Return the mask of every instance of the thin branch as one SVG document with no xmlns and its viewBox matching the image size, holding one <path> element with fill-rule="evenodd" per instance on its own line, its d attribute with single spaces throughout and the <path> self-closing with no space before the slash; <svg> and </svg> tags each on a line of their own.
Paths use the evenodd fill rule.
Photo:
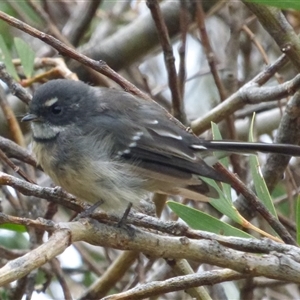
<svg viewBox="0 0 300 300">
<path fill-rule="evenodd" d="M 81 222 L 75 222 L 61 223 L 54 228 L 56 229 L 47 242 L 26 254 L 26 259 L 22 257 L 16 259 L 0 269 L 0 285 L 6 284 L 24 276 L 31 271 L 39 267 L 63 251 L 69 246 L 70 242 L 83 241 L 96 245 L 125 250 L 132 250 L 141 252 L 152 257 L 166 257 L 176 259 L 184 258 L 199 262 L 203 262 L 225 268 L 230 268 L 237 272 L 246 273 L 250 276 L 263 276 L 275 279 L 288 281 L 296 283 L 300 283 L 300 275 L 299 248 L 291 245 L 281 245 L 273 242 L 273 244 L 282 249 L 288 249 L 284 254 L 273 252 L 268 248 L 268 254 L 261 255 L 261 253 L 256 254 L 246 253 L 231 249 L 222 245 L 214 240 L 193 240 L 183 237 L 175 237 L 157 234 L 136 229 L 133 237 L 126 229 L 113 226 L 109 226 L 93 220 L 82 219 Z M 244 244 L 250 245 L 253 240 L 242 239 Z M 257 240 L 257 245 L 261 244 L 265 240 Z M 114 238 L 118 235 L 118 239 Z"/>
<path fill-rule="evenodd" d="M 163 18 L 162 12 L 161 11 L 160 6 L 157 0 L 147 0 L 147 5 L 151 12 L 152 17 L 155 23 L 157 29 L 158 35 L 162 48 L 164 56 L 166 68 L 168 75 L 168 80 L 171 93 L 172 97 L 173 109 L 173 115 L 179 120 L 183 123 L 185 123 L 186 119 L 185 113 L 184 113 L 182 100 L 179 88 L 178 78 L 175 65 L 175 59 L 172 46 L 170 40 L 167 27 Z"/>
<path fill-rule="evenodd" d="M 40 31 L 33 27 L 1 11 L 0 12 L 0 19 L 6 22 L 12 26 L 21 30 L 43 41 L 54 48 L 63 55 L 65 55 L 93 69 L 110 78 L 116 82 L 125 90 L 144 99 L 149 100 L 149 97 L 128 81 L 116 72 L 111 69 L 104 61 L 96 61 L 76 51 L 72 48 L 66 45 L 52 36 Z"/>
<path fill-rule="evenodd" d="M 15 115 L 11 107 L 10 106 L 2 86 L 0 86 L 0 105 L 8 125 L 14 141 L 19 145 L 25 148 L 25 144 L 24 137 L 20 128 L 19 123 L 18 123 Z"/>
<path fill-rule="evenodd" d="M 55 274 L 56 277 L 61 286 L 64 295 L 64 299 L 68 300 L 72 300 L 73 298 L 70 290 L 67 284 L 65 277 L 65 275 L 62 270 L 59 261 L 55 258 L 50 261 L 51 268 L 54 275 Z"/>
<path fill-rule="evenodd" d="M 282 52 L 286 54 L 290 59 L 294 66 L 300 71 L 300 45 L 299 38 L 295 32 L 292 27 L 288 22 L 283 14 L 280 10 L 276 8 L 254 3 L 252 3 L 242 0 L 245 5 L 254 13 L 262 25 L 271 36 L 277 44 Z"/>
<path fill-rule="evenodd" d="M 180 59 L 179 63 L 178 80 L 179 88 L 181 99 L 181 101 L 184 101 L 184 96 L 186 77 L 186 42 L 187 38 L 188 26 L 189 12 L 187 8 L 187 0 L 180 0 L 181 5 L 180 10 L 180 23 L 181 39 L 181 43 L 178 50 L 179 55 Z"/>
<path fill-rule="evenodd" d="M 63 191 L 59 188 L 49 188 L 45 187 L 43 188 L 39 186 L 19 179 L 15 177 L 2 172 L 0 172 L 0 185 L 6 185 L 10 186 L 14 188 L 23 194 L 29 196 L 33 196 L 45 199 L 64 206 L 77 212 L 82 212 L 87 207 L 85 203 L 75 199 L 75 197 Z"/>
<path fill-rule="evenodd" d="M 94 282 L 81 296 L 78 300 L 98 299 L 102 299 L 109 291 L 124 275 L 128 270 L 129 267 L 137 260 L 139 256 L 139 252 L 131 251 L 125 251 L 119 255 L 99 279 Z"/>
<path fill-rule="evenodd" d="M 285 97 L 293 95 L 300 87 L 300 75 L 297 75 L 291 80 L 279 85 L 270 87 L 258 87 L 256 83 L 259 77 L 258 76 L 251 81 L 246 84 L 224 101 L 214 108 L 203 117 L 202 117 L 191 122 L 191 127 L 197 135 L 205 131 L 210 128 L 212 121 L 217 123 L 221 121 L 229 115 L 233 113 L 237 110 L 241 108 L 246 104 L 255 104 L 268 101 L 279 100 Z"/>
<path fill-rule="evenodd" d="M 205 20 L 205 15 L 202 6 L 202 1 L 195 1 L 196 9 L 196 18 L 200 34 L 201 41 L 203 45 L 204 52 L 205 52 L 208 63 L 219 94 L 221 101 L 223 101 L 227 98 L 225 90 L 221 80 L 220 79 L 216 66 L 216 62 L 215 55 L 212 48 L 210 44 L 209 38 L 207 33 L 204 20 Z"/>
<path fill-rule="evenodd" d="M 103 300 L 138 300 L 161 295 L 162 294 L 199 287 L 205 285 L 211 285 L 223 282 L 235 280 L 242 279 L 249 277 L 251 275 L 244 274 L 227 269 L 221 270 L 215 270 L 211 271 L 203 272 L 199 274 L 192 274 L 183 276 L 179 276 L 169 279 L 162 281 L 157 281 L 151 282 L 144 284 L 140 284 L 139 286 L 125 292 L 113 295 L 108 296 L 103 298 Z M 199 299 L 198 297 L 193 299 Z"/>
<path fill-rule="evenodd" d="M 0 149 L 0 159 L 9 166 L 12 170 L 18 174 L 24 179 L 29 182 L 35 184 L 35 182 L 29 178 L 25 172 L 24 172 L 9 159 L 4 152 Z"/>
<path fill-rule="evenodd" d="M 12 94 L 14 95 L 24 102 L 24 103 L 29 104 L 29 101 L 30 103 L 32 97 L 31 94 L 29 94 L 27 90 L 23 88 L 20 84 L 16 83 L 12 77 L 7 73 L 6 68 L 4 63 L 0 62 L 0 77 L 8 86 Z M 1 11 L 0 14 L 2 13 Z"/>
<path fill-rule="evenodd" d="M 44 22 L 46 24 L 47 28 L 50 33 L 51 34 L 60 40 L 68 46 L 70 47 L 74 47 L 72 45 L 66 37 L 62 35 L 60 31 L 57 26 L 53 23 L 50 17 L 46 11 L 36 2 L 38 1 L 28 0 L 27 1 L 27 2 L 33 9 L 37 14 Z"/>
<path fill-rule="evenodd" d="M 37 167 L 37 164 L 35 158 L 25 149 L 10 140 L 0 136 L 0 149 L 4 152 L 5 152 L 8 157 L 17 159 L 26 163 L 34 167 Z"/>
<path fill-rule="evenodd" d="M 99 6 L 100 6 L 103 0 L 90 0 L 87 2 L 79 2 L 77 6 L 73 11 L 71 16 L 69 18 L 62 31 L 64 35 L 68 37 L 68 39 L 72 45 L 77 46 L 81 38 L 87 30 L 95 15 Z"/>
</svg>

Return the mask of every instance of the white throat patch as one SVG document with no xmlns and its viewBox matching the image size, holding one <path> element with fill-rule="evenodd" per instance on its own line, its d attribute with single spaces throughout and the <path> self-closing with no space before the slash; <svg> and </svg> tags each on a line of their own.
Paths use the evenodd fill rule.
<svg viewBox="0 0 300 300">
<path fill-rule="evenodd" d="M 32 122 L 31 125 L 32 133 L 34 138 L 39 139 L 45 139 L 45 140 L 54 138 L 57 134 L 65 130 L 66 128 L 66 126 L 62 126 L 50 125 L 49 123 L 43 122 Z"/>
</svg>

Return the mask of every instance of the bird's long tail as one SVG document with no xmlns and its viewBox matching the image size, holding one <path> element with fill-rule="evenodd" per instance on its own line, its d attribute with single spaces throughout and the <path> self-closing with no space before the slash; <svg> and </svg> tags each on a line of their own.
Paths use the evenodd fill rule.
<svg viewBox="0 0 300 300">
<path fill-rule="evenodd" d="M 242 142 L 226 140 L 214 140 L 212 141 L 202 140 L 199 144 L 192 145 L 193 149 L 201 151 L 215 151 L 239 153 L 249 153 L 249 154 L 257 152 L 272 153 L 291 156 L 300 156 L 300 146 L 295 145 L 291 144 L 263 143 L 249 142 Z"/>
</svg>

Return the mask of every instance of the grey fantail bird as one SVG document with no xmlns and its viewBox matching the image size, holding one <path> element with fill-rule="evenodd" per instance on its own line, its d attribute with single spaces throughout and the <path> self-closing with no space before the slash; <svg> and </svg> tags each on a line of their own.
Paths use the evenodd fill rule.
<svg viewBox="0 0 300 300">
<path fill-rule="evenodd" d="M 278 153 L 300 157 L 300 147 L 294 145 L 254 143 L 227 141 L 209 141 L 198 138 L 177 125 L 157 103 L 144 100 L 125 92 L 111 89 L 92 87 L 81 82 L 61 79 L 47 82 L 37 89 L 29 106 L 29 112 L 21 121 L 32 121 L 33 149 L 38 162 L 55 183 L 81 199 L 93 203 L 102 200 L 101 209 L 111 212 L 122 213 L 130 202 L 136 205 L 150 192 L 178 195 L 196 200 L 207 201 L 209 197 L 216 197 L 218 192 L 201 180 L 200 176 L 211 178 L 217 181 L 228 182 L 227 178 L 207 164 L 205 156 L 212 157 L 208 153 L 214 151 L 247 152 L 258 151 Z"/>
</svg>

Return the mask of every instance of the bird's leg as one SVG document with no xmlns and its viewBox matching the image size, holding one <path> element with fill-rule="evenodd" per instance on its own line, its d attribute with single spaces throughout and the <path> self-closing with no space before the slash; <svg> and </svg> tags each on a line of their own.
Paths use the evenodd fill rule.
<svg viewBox="0 0 300 300">
<path fill-rule="evenodd" d="M 100 200 L 98 201 L 85 210 L 78 214 L 76 218 L 73 220 L 76 221 L 81 218 L 86 218 L 90 217 L 91 214 L 94 213 L 94 212 L 100 205 L 104 203 L 104 201 L 102 200 Z"/>
<path fill-rule="evenodd" d="M 132 203 L 130 201 L 123 215 L 118 223 L 118 227 L 124 227 L 126 224 L 127 226 L 126 222 L 129 214 L 132 207 Z"/>
</svg>

